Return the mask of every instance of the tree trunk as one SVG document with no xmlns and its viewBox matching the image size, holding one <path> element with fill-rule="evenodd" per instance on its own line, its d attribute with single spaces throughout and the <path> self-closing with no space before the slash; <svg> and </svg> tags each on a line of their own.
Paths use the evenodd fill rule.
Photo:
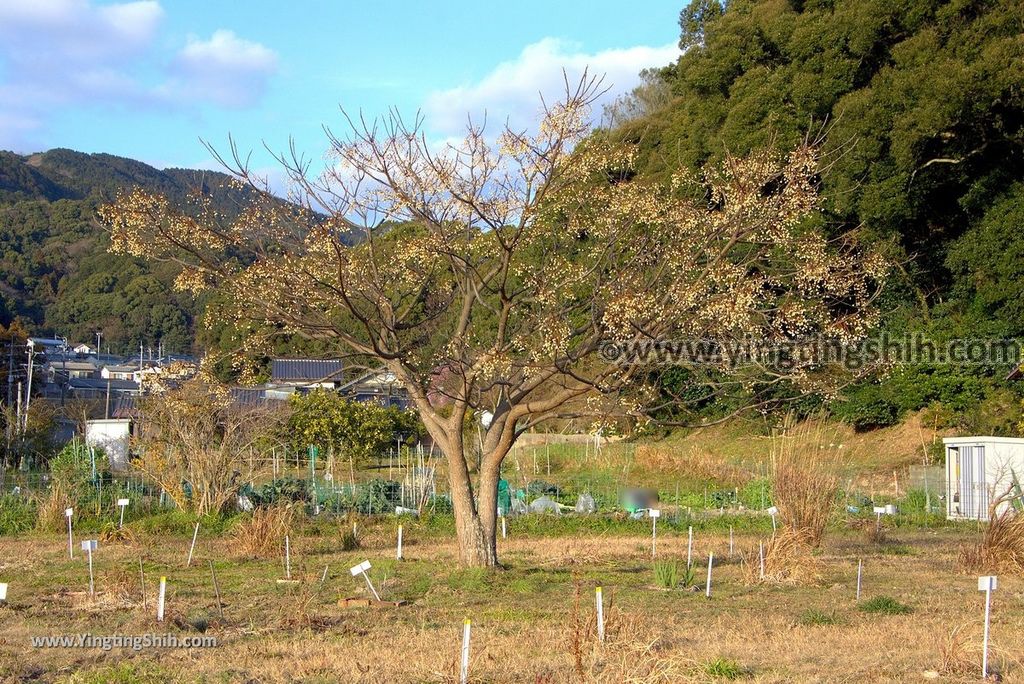
<svg viewBox="0 0 1024 684">
<path fill-rule="evenodd" d="M 496 541 L 498 466 L 491 467 L 490 459 L 482 459 L 485 465 L 480 475 L 479 500 L 475 499 L 466 461 L 462 453 L 454 456 L 449 455 L 449 463 L 451 491 L 459 551 L 459 564 L 466 567 L 494 567 L 498 565 Z"/>
</svg>

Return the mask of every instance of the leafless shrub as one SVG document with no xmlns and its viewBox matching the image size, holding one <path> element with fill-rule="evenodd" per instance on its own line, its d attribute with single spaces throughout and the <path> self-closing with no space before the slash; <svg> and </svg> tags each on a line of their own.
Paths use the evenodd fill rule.
<svg viewBox="0 0 1024 684">
<path fill-rule="evenodd" d="M 170 387 L 142 398 L 139 408 L 141 416 L 133 443 L 140 456 L 132 462 L 137 469 L 160 485 L 180 509 L 200 514 L 221 512 L 233 499 L 240 476 L 247 463 L 247 456 L 281 424 L 283 414 L 264 405 L 244 406 L 235 401 L 226 387 L 196 377 L 177 387 Z M 186 491 L 185 482 L 191 486 L 190 492 Z"/>
</svg>

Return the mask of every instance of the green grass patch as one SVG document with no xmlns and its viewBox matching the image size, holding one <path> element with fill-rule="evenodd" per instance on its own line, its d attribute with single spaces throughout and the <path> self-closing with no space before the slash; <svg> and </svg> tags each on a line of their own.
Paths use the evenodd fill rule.
<svg viewBox="0 0 1024 684">
<path fill-rule="evenodd" d="M 703 664 L 701 669 L 705 675 L 715 678 L 734 680 L 740 678 L 744 673 L 743 669 L 739 664 L 732 660 L 719 657 Z"/>
<path fill-rule="evenodd" d="M 892 615 L 903 615 L 913 613 L 913 608 L 906 604 L 904 604 L 891 597 L 882 595 L 875 597 L 860 604 L 859 609 L 863 612 L 875 614 Z"/>
<path fill-rule="evenodd" d="M 654 577 L 655 585 L 661 588 L 670 590 L 676 588 L 681 580 L 678 561 L 672 560 L 656 560 L 653 565 Z"/>
<path fill-rule="evenodd" d="M 839 620 L 834 612 L 828 613 L 815 609 L 810 609 L 801 614 L 798 621 L 800 625 L 809 626 L 825 626 L 838 624 Z"/>
</svg>

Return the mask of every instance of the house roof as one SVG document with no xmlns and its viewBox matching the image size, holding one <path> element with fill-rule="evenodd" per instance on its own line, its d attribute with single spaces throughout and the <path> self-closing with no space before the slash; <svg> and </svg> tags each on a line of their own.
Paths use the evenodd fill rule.
<svg viewBox="0 0 1024 684">
<path fill-rule="evenodd" d="M 54 360 L 47 363 L 48 366 L 56 370 L 77 371 L 88 371 L 92 372 L 97 370 L 97 366 L 93 363 L 88 361 L 66 361 Z"/>
<path fill-rule="evenodd" d="M 340 380 L 343 369 L 343 364 L 341 360 L 324 359 L 272 359 L 271 376 L 271 381 L 300 382 L 308 382 L 313 383 Z"/>
<path fill-rule="evenodd" d="M 113 391 L 139 391 L 139 384 L 131 380 L 113 379 L 89 378 L 72 378 L 69 382 L 68 386 L 72 389 L 84 389 L 105 390 L 109 387 Z"/>
<path fill-rule="evenodd" d="M 124 373 L 134 372 L 140 370 L 137 365 L 117 364 L 111 364 L 106 366 L 103 368 L 109 372 Z"/>
</svg>

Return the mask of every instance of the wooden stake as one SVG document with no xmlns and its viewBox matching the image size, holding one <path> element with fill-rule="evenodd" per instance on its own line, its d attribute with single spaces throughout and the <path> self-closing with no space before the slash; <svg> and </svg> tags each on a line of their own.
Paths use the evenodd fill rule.
<svg viewBox="0 0 1024 684">
<path fill-rule="evenodd" d="M 212 578 L 213 587 L 214 587 L 218 610 L 219 614 L 222 619 L 224 618 L 223 607 L 219 590 L 219 587 L 212 559 L 208 559 L 210 569 Z"/>
</svg>

